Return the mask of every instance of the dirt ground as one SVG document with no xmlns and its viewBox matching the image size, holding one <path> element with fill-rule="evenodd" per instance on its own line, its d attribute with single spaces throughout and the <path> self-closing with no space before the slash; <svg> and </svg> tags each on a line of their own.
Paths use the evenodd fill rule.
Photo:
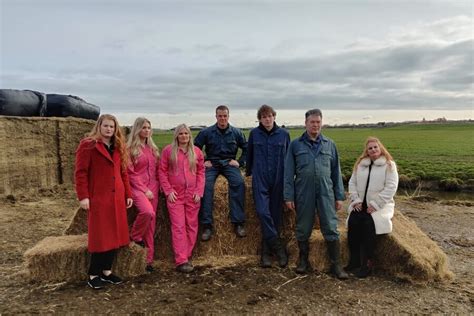
<svg viewBox="0 0 474 316">
<path fill-rule="evenodd" d="M 447 254 L 456 279 L 444 284 L 413 285 L 377 273 L 362 281 L 353 277 L 346 281 L 339 281 L 325 274 L 315 273 L 302 277 L 294 273 L 294 267 L 265 269 L 258 268 L 258 257 L 221 258 L 204 261 L 195 261 L 196 271 L 188 275 L 177 273 L 169 263 L 156 261 L 157 271 L 99 291 L 92 290 L 83 283 L 69 283 L 47 284 L 28 281 L 22 274 L 22 253 L 46 236 L 61 235 L 67 226 L 77 206 L 73 192 L 65 188 L 42 190 L 38 193 L 4 197 L 0 199 L 0 224 L 2 235 L 0 246 L 0 314 L 37 313 L 104 313 L 137 314 L 151 313 L 164 314 L 305 314 L 397 313 L 422 314 L 443 313 L 474 314 L 474 234 L 472 228 L 474 221 L 474 204 L 470 202 L 446 202 L 427 198 L 415 200 L 405 197 L 397 197 L 397 210 L 412 218 Z"/>
</svg>

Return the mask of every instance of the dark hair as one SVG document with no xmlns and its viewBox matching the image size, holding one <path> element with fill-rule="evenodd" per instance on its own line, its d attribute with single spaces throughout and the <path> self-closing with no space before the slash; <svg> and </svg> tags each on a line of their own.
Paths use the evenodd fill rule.
<svg viewBox="0 0 474 316">
<path fill-rule="evenodd" d="M 316 116 L 320 116 L 321 118 L 323 117 L 322 113 L 320 109 L 310 109 L 312 110 L 308 110 L 305 114 L 305 119 L 306 119 L 310 116 L 314 115 Z"/>
<path fill-rule="evenodd" d="M 224 105 L 219 105 L 218 107 L 217 105 L 216 112 L 217 115 L 217 111 L 222 110 L 220 111 L 225 110 L 226 110 L 228 114 L 230 112 L 228 106 Z"/>
<path fill-rule="evenodd" d="M 263 104 L 259 109 L 257 113 L 257 118 L 260 120 L 262 116 L 266 114 L 270 114 L 275 117 L 276 116 L 276 112 L 271 106 Z"/>
</svg>

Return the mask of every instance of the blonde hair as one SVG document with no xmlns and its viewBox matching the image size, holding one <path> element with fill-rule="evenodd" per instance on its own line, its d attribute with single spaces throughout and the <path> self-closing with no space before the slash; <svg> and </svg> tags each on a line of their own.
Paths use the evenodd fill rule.
<svg viewBox="0 0 474 316">
<path fill-rule="evenodd" d="M 194 173 L 196 172 L 196 159 L 194 150 L 193 139 L 190 128 L 185 124 L 179 124 L 174 130 L 174 136 L 171 145 L 170 164 L 173 170 L 177 167 L 177 158 L 179 147 L 178 137 L 180 130 L 184 129 L 188 132 L 189 136 L 189 141 L 187 145 L 186 145 L 188 161 L 189 161 L 190 171 Z"/>
<path fill-rule="evenodd" d="M 91 131 L 86 135 L 86 139 L 90 139 L 96 142 L 97 140 L 101 139 L 101 135 L 100 128 L 104 120 L 109 120 L 114 122 L 115 126 L 114 130 L 114 134 L 111 139 L 114 145 L 114 148 L 120 153 L 121 165 L 123 170 L 127 169 L 128 160 L 128 156 L 126 151 L 125 140 L 120 126 L 116 117 L 110 114 L 102 114 L 98 119 L 95 124 Z"/>
<path fill-rule="evenodd" d="M 145 123 L 147 123 L 151 126 L 151 122 L 147 119 L 143 117 L 137 117 L 133 125 L 130 133 L 128 137 L 127 146 L 130 157 L 134 164 L 139 155 L 140 156 L 143 146 L 147 146 L 151 148 L 153 153 L 158 160 L 159 157 L 159 150 L 152 138 L 152 133 L 151 131 L 150 136 L 145 139 L 145 143 L 143 145 L 139 135 Z"/>
<path fill-rule="evenodd" d="M 364 149 L 362 153 L 358 158 L 355 163 L 352 171 L 356 171 L 359 164 L 364 158 L 368 158 L 369 156 L 367 147 L 370 142 L 376 142 L 379 147 L 381 152 L 381 156 L 385 157 L 387 161 L 388 166 L 390 169 L 392 165 L 390 162 L 394 161 L 391 155 L 379 139 L 375 137 L 371 136 L 369 136 L 366 140 L 365 142 Z"/>
</svg>

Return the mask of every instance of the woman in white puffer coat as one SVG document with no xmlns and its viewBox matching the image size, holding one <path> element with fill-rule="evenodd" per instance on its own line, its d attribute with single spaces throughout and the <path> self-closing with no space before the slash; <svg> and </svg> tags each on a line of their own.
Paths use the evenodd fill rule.
<svg viewBox="0 0 474 316">
<path fill-rule="evenodd" d="M 370 137 L 366 140 L 364 152 L 356 161 L 349 183 L 350 204 L 348 210 L 349 215 L 347 219 L 348 231 L 348 239 L 350 254 L 350 261 L 346 269 L 351 272 L 355 271 L 358 277 L 364 278 L 372 272 L 375 246 L 376 235 L 387 234 L 392 231 L 392 219 L 394 212 L 394 196 L 397 190 L 398 182 L 398 174 L 396 165 L 392 157 L 380 140 L 374 137 Z"/>
</svg>

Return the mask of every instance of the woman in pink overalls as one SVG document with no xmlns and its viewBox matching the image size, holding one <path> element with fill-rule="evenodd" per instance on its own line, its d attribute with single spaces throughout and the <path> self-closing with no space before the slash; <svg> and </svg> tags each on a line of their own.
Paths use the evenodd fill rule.
<svg viewBox="0 0 474 316">
<path fill-rule="evenodd" d="M 128 166 L 128 174 L 134 203 L 138 210 L 138 214 L 131 230 L 130 236 L 133 241 L 143 247 L 147 247 L 147 265 L 146 270 L 152 273 L 153 269 L 152 265 L 154 256 L 154 236 L 156 224 L 156 213 L 158 205 L 159 181 L 158 175 L 159 161 L 159 151 L 152 138 L 151 122 L 145 118 L 139 117 L 135 121 L 128 139 L 127 146 L 130 158 L 130 162 Z"/>
<path fill-rule="evenodd" d="M 175 263 L 178 271 L 186 273 L 192 272 L 194 268 L 190 260 L 196 241 L 198 229 L 198 216 L 201 198 L 204 192 L 204 159 L 202 151 L 197 147 L 193 145 L 191 131 L 184 123 L 175 128 L 174 137 L 172 143 L 163 149 L 160 165 L 160 180 L 161 186 L 166 198 L 169 215 L 171 223 L 172 241 L 175 257 Z"/>
</svg>

